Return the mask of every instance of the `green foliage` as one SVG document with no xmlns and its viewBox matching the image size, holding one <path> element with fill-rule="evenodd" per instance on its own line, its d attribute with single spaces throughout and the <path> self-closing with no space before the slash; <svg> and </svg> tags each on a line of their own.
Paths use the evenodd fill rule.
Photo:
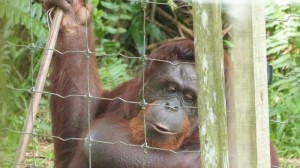
<svg viewBox="0 0 300 168">
<path fill-rule="evenodd" d="M 100 53 L 111 54 L 120 52 L 120 46 L 126 49 L 130 53 L 134 53 L 131 55 L 143 55 L 145 46 L 147 46 L 147 41 L 144 40 L 144 34 L 152 37 L 158 41 L 162 40 L 162 34 L 159 28 L 155 24 L 146 22 L 145 25 L 145 34 L 143 29 L 144 25 L 143 4 L 138 2 L 139 1 L 127 3 L 129 2 L 122 3 L 110 0 L 102 1 L 97 0 L 93 0 L 92 2 L 94 6 L 95 30 L 97 38 L 102 40 L 98 40 L 98 50 Z"/>
<path fill-rule="evenodd" d="M 94 0 L 92 1 L 94 8 L 94 15 L 95 31 L 97 39 L 97 45 L 98 49 L 97 50 L 98 52 L 107 54 L 116 53 L 120 52 L 120 43 L 111 39 L 115 39 L 117 38 L 122 34 L 126 32 L 126 27 L 125 27 L 128 21 L 132 19 L 131 15 L 132 16 L 134 12 L 136 12 L 135 8 L 125 3 L 119 3 L 107 0 L 108 1 L 104 1 Z"/>
<path fill-rule="evenodd" d="M 6 27 L 10 27 L 9 28 L 13 27 L 17 25 L 23 25 L 28 30 L 30 30 L 35 37 L 39 37 L 38 39 L 42 40 L 46 39 L 48 30 L 45 26 L 46 21 L 44 17 L 43 16 L 42 6 L 38 3 L 34 3 L 30 6 L 30 1 L 25 0 L 19 1 L 21 0 L 11 0 L 7 1 L 0 1 L 0 6 L 1 6 L 3 10 L 0 10 L 0 18 L 4 19 L 5 18 L 7 20 Z"/>
<path fill-rule="evenodd" d="M 156 40 L 158 41 L 162 40 L 162 35 L 160 30 L 155 24 L 151 23 L 145 23 L 145 30 L 143 29 L 144 25 L 144 17 L 140 12 L 140 14 L 135 16 L 130 24 L 128 28 L 128 32 L 125 34 L 123 38 L 126 38 L 126 41 L 124 40 L 123 39 L 124 47 L 129 47 L 128 42 L 129 41 L 133 41 L 134 45 L 136 50 L 139 55 L 143 55 L 145 51 L 145 46 L 147 46 L 147 40 L 143 38 L 145 37 L 143 36 L 148 36 L 148 35 L 152 37 Z"/>
<path fill-rule="evenodd" d="M 127 73 L 128 69 L 128 64 L 123 63 L 121 59 L 119 59 L 116 57 L 110 57 L 106 59 L 104 59 L 101 63 L 100 68 L 101 80 L 103 81 L 105 90 L 111 90 L 125 81 L 132 79 L 132 77 Z"/>
<path fill-rule="evenodd" d="M 144 21 L 142 4 L 135 2 L 128 3 L 126 2 L 122 3 L 110 0 L 102 1 L 97 0 L 93 0 L 92 2 L 94 6 L 94 14 L 95 30 L 97 41 L 97 45 L 96 52 L 98 56 L 103 54 L 113 56 L 115 57 L 101 58 L 100 65 L 101 69 L 99 70 L 101 75 L 100 76 L 104 84 L 105 89 L 110 90 L 114 88 L 118 85 L 123 82 L 131 79 L 131 77 L 128 73 L 128 64 L 122 63 L 124 62 L 122 58 L 118 58 L 116 57 L 119 53 L 124 52 L 124 48 L 129 55 L 132 51 L 128 51 L 134 46 L 133 52 L 132 56 L 137 54 L 141 55 L 144 53 L 144 49 L 146 44 L 148 43 L 144 43 L 144 33 L 143 29 Z M 162 39 L 162 35 L 160 29 L 155 25 L 151 23 L 147 23 L 145 29 L 146 34 L 153 36 L 154 39 L 158 41 Z M 129 60 L 131 66 L 135 60 Z"/>
<path fill-rule="evenodd" d="M 92 0 L 93 5 L 94 9 L 94 13 L 95 33 L 97 40 L 96 47 L 97 45 L 96 51 L 97 55 L 109 55 L 114 57 L 107 57 L 109 58 L 104 57 L 99 60 L 101 68 L 99 70 L 101 79 L 104 85 L 104 89 L 109 90 L 114 88 L 125 81 L 132 79 L 128 73 L 128 64 L 123 63 L 123 59 L 115 57 L 115 56 L 119 54 L 122 50 L 120 46 L 120 42 L 116 41 L 120 36 L 126 32 L 126 26 L 136 11 L 135 6 L 132 6 L 127 3 L 121 3 L 113 1 L 107 0 L 106 1 Z"/>
<path fill-rule="evenodd" d="M 13 91 L 3 86 L 6 85 L 17 88 L 29 88 L 33 85 L 32 76 L 37 73 L 38 66 L 37 62 L 39 62 L 40 57 L 36 57 L 32 60 L 30 59 L 36 55 L 40 55 L 42 51 L 16 46 L 17 44 L 28 45 L 35 41 L 35 45 L 42 45 L 47 36 L 47 32 L 42 15 L 42 8 L 40 4 L 34 2 L 31 7 L 29 1 L 10 0 L 12 1 L 0 2 L 1 9 L 0 12 L 0 20 L 3 26 L 1 30 L 0 29 L 2 35 L 1 40 L 2 45 L 0 45 L 2 53 L 0 58 L 1 74 L 1 86 L 3 94 L 0 95 L 6 95 L 7 102 L 13 104 L 12 108 L 7 104 L 2 106 L 3 113 L 0 114 L 6 116 L 6 112 L 12 109 L 23 109 L 28 106 L 28 99 L 29 95 L 19 91 Z M 34 40 L 39 38 L 39 42 Z M 2 121 L 6 117 L 1 117 Z M 29 38 L 32 34 L 33 39 Z"/>
<path fill-rule="evenodd" d="M 300 54 L 299 50 L 300 42 L 300 10 L 299 5 L 286 3 L 280 6 L 273 1 L 269 1 L 266 12 L 267 21 L 266 26 L 268 34 L 267 45 L 267 51 L 268 57 L 275 70 L 275 76 L 274 81 L 270 88 L 270 116 L 271 136 L 281 156 L 286 156 L 300 158 L 300 143 L 299 139 L 300 131 L 300 89 L 299 85 L 300 81 Z"/>
<path fill-rule="evenodd" d="M 30 94 L 25 90 L 32 87 L 34 83 L 33 77 L 36 75 L 39 65 L 40 57 L 36 57 L 42 54 L 40 50 L 39 50 L 16 46 L 17 45 L 29 45 L 33 43 L 37 46 L 42 46 L 47 36 L 47 30 L 43 16 L 41 4 L 33 2 L 31 6 L 29 1 L 9 0 L 11 1 L 0 1 L 0 22 L 1 24 L 0 35 L 1 33 L 0 46 L 1 53 L 0 62 L 0 127 L 5 129 L 0 131 L 0 140 L 1 144 L 0 155 L 2 159 L 1 167 L 12 167 L 12 164 L 19 141 L 20 135 L 23 125 L 29 104 Z M 12 88 L 24 89 L 24 91 L 17 90 Z M 43 108 L 47 108 L 47 106 L 42 104 Z M 50 130 L 48 127 L 47 129 L 48 133 Z"/>
</svg>

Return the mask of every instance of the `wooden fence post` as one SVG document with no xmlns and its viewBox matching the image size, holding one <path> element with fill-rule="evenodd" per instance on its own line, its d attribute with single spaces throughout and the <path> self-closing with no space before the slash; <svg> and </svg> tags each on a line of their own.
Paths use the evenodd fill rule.
<svg viewBox="0 0 300 168">
<path fill-rule="evenodd" d="M 236 143 L 236 152 L 234 156 L 236 161 L 237 167 L 250 168 L 266 168 L 270 167 L 270 154 L 268 102 L 267 81 L 266 42 L 264 3 L 260 0 L 232 0 L 231 9 L 233 20 L 233 49 L 231 55 L 233 63 L 233 82 L 234 106 L 233 111 L 228 111 L 231 117 L 227 119 L 235 126 L 235 130 L 229 133 L 235 133 Z"/>
<path fill-rule="evenodd" d="M 220 3 L 210 3 L 208 4 L 201 1 L 194 1 L 193 5 L 194 25 L 195 56 L 196 61 L 198 102 L 198 113 L 200 125 L 199 127 L 200 137 L 201 163 L 201 168 L 224 168 L 228 167 L 227 133 L 226 123 L 227 123 L 225 110 L 224 81 L 223 51 L 222 38 L 222 31 L 221 8 Z"/>
</svg>

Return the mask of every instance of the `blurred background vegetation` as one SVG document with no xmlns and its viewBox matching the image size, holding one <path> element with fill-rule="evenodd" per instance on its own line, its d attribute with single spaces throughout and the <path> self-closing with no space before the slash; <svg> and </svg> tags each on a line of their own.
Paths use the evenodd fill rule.
<svg viewBox="0 0 300 168">
<path fill-rule="evenodd" d="M 0 0 L 0 49 L 1 53 L 0 60 L 0 158 L 0 167 L 11 167 L 19 140 L 20 134 L 29 104 L 30 96 L 28 90 L 34 86 L 37 72 L 43 50 L 35 47 L 43 47 L 47 37 L 48 30 L 45 14 L 39 0 Z M 281 167 L 300 167 L 300 87 L 300 3 L 291 3 L 279 1 L 269 0 L 266 7 L 267 53 L 268 62 L 274 66 L 274 82 L 269 88 L 270 122 L 271 138 L 275 145 L 282 161 Z M 144 5 L 136 1 L 91 0 L 94 6 L 94 19 L 95 25 L 97 53 L 101 76 L 108 91 L 121 83 L 131 79 L 140 68 L 138 61 L 134 59 L 128 59 L 120 56 L 120 54 L 137 57 L 143 53 L 143 26 L 144 22 L 143 9 Z M 183 38 L 192 38 L 192 19 L 190 1 L 183 2 L 170 0 L 156 1 L 164 4 L 151 3 L 147 6 L 146 31 L 146 52 L 148 53 L 163 42 Z M 28 149 L 26 162 L 30 165 L 34 163 L 42 167 L 53 167 L 52 163 L 53 155 L 52 151 L 51 126 L 49 115 L 49 96 L 44 94 L 34 128 L 34 132 L 42 136 L 33 137 Z M 230 49 L 230 23 L 224 13 L 224 46 Z M 47 82 L 45 90 L 48 90 L 49 84 Z M 223 11 L 226 12 L 226 6 Z"/>
</svg>

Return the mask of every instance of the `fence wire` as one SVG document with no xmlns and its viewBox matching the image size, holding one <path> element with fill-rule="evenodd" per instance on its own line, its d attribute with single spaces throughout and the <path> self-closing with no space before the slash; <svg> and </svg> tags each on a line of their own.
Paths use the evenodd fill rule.
<svg viewBox="0 0 300 168">
<path fill-rule="evenodd" d="M 23 45 L 7 42 L 9 45 L 22 48 L 27 48 L 30 52 L 30 58 L 31 88 L 16 88 L 12 86 L 0 84 L 0 87 L 6 87 L 14 91 L 19 91 L 33 95 L 36 93 L 41 93 L 47 96 L 56 96 L 64 99 L 72 97 L 80 97 L 85 99 L 86 111 L 88 123 L 88 132 L 90 132 L 92 119 L 90 111 L 92 100 L 106 100 L 110 101 L 119 100 L 125 103 L 140 105 L 145 111 L 145 106 L 167 106 L 163 104 L 147 103 L 145 100 L 144 86 L 145 82 L 145 73 L 142 74 L 143 83 L 142 90 L 142 99 L 136 102 L 124 99 L 120 97 L 109 98 L 91 94 L 90 89 L 90 55 L 95 54 L 97 58 L 105 59 L 107 57 L 112 57 L 112 54 L 105 54 L 101 52 L 91 52 L 89 44 L 88 23 L 86 22 L 86 50 L 72 50 L 63 52 L 56 49 L 49 49 L 42 46 L 37 46 L 34 40 L 32 29 L 33 19 L 32 8 L 33 0 L 28 0 L 30 4 L 30 14 L 31 18 L 30 23 L 30 39 L 31 43 Z M 84 94 L 76 94 L 62 95 L 42 90 L 36 90 L 35 88 L 34 59 L 35 50 L 52 50 L 57 53 L 61 54 L 61 56 L 71 53 L 80 53 L 85 55 L 87 64 L 86 71 L 87 79 L 87 92 Z M 26 157 L 26 162 L 21 166 L 35 168 L 40 167 L 44 167 L 44 165 L 39 165 L 38 161 L 40 145 L 38 139 L 41 138 L 58 139 L 62 141 L 70 141 L 74 140 L 79 141 L 84 141 L 88 143 L 88 153 L 89 167 L 92 167 L 92 154 L 91 150 L 94 143 L 100 143 L 114 145 L 120 144 L 132 147 L 138 147 L 144 150 L 143 168 L 147 160 L 147 150 L 158 150 L 171 152 L 175 154 L 184 153 L 197 153 L 201 156 L 200 150 L 180 151 L 181 152 L 148 146 L 146 132 L 144 132 L 145 138 L 144 144 L 140 145 L 134 144 L 130 144 L 120 141 L 112 142 L 95 140 L 90 137 L 84 138 L 76 138 L 78 137 L 64 139 L 64 138 L 47 134 L 39 134 L 37 128 L 33 127 L 31 135 L 30 150 L 26 150 L 29 152 Z M 113 56 L 128 59 L 141 60 L 142 70 L 144 73 L 146 62 L 150 61 L 163 62 L 173 65 L 186 64 L 195 64 L 190 62 L 183 62 L 175 63 L 170 61 L 155 59 L 147 57 L 146 51 L 147 49 L 146 40 L 147 42 L 146 29 L 147 15 L 148 5 L 154 4 L 157 5 L 165 5 L 177 9 L 185 7 L 192 7 L 191 1 L 186 2 L 180 1 L 173 1 L 176 3 L 163 3 L 154 1 L 142 0 L 127 0 L 128 3 L 133 2 L 142 4 L 143 18 L 143 51 L 141 56 L 130 56 L 125 54 L 119 53 Z M 270 122 L 281 124 L 286 124 L 291 120 L 299 120 L 300 118 L 290 116 L 284 122 L 275 120 L 270 120 Z M 294 76 L 298 76 L 300 72 L 296 71 L 290 73 L 285 76 L 278 76 L 274 75 L 274 78 L 284 78 L 288 79 Z M 7 128 L 2 128 L 0 131 L 5 132 L 19 134 L 25 134 L 24 132 Z M 280 20 L 275 20 L 273 21 L 288 22 L 291 18 L 300 17 L 297 15 L 291 15 L 286 17 L 286 19 Z M 1 160 L 4 162 L 10 162 L 12 165 L 17 164 L 10 160 Z M 197 109 L 197 107 L 185 106 L 180 108 L 190 108 Z M 146 128 L 145 120 L 144 122 L 144 128 Z M 32 121 L 36 117 L 32 116 Z M 233 67 L 224 67 L 228 69 Z M 48 15 L 52 15 L 50 11 Z M 232 158 L 236 156 L 228 156 Z M 271 19 L 265 18 L 268 20 L 273 20 Z M 49 18 L 50 21 L 51 23 L 51 18 Z M 27 160 L 31 159 L 31 161 Z"/>
</svg>

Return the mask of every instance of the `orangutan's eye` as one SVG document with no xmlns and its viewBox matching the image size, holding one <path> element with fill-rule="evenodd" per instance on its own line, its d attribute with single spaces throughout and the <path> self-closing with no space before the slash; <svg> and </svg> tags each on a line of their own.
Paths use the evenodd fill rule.
<svg viewBox="0 0 300 168">
<path fill-rule="evenodd" d="M 171 83 L 167 84 L 166 89 L 167 92 L 170 93 L 176 93 L 177 89 L 176 91 L 176 86 L 173 84 L 169 84 Z"/>
</svg>

